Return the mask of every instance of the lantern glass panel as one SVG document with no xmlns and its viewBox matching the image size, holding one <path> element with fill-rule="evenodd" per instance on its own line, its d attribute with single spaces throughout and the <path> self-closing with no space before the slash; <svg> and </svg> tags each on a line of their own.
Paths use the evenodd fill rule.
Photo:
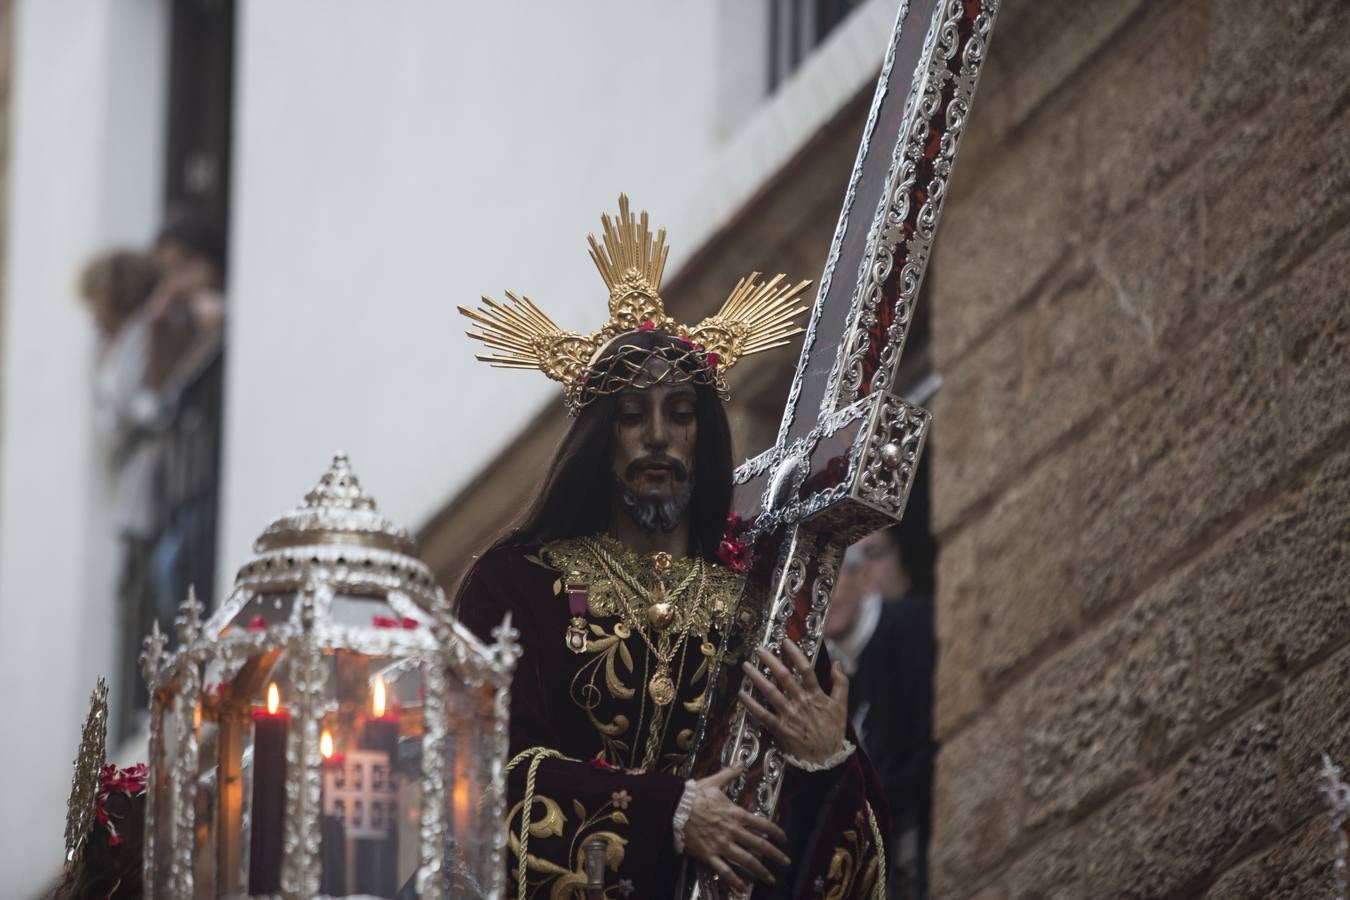
<svg viewBox="0 0 1350 900">
<path fill-rule="evenodd" d="M 330 615 L 335 625 L 344 626 L 394 628 L 402 628 L 405 624 L 404 617 L 400 615 L 386 602 L 379 598 L 342 594 L 336 594 L 332 600 Z M 408 625 L 414 624 L 409 620 Z"/>
<path fill-rule="evenodd" d="M 236 821 L 241 838 L 237 851 L 228 854 L 230 864 L 222 863 L 221 896 L 232 896 L 243 886 L 251 896 L 278 894 L 281 883 L 289 751 L 296 699 L 289 676 L 290 665 L 285 653 L 274 651 L 250 661 L 236 677 L 229 694 L 240 699 L 232 711 L 231 720 L 241 725 L 238 748 L 241 764 L 241 790 L 228 806 L 223 803 L 224 820 Z"/>
<path fill-rule="evenodd" d="M 236 629 L 253 630 L 285 623 L 290 620 L 294 607 L 295 595 L 288 593 L 271 593 L 254 595 L 228 623 L 221 633 L 227 633 Z"/>
<path fill-rule="evenodd" d="M 452 679 L 447 704 L 447 735 L 444 745 L 446 781 L 444 870 L 449 880 L 447 896 L 473 898 L 490 897 L 488 888 L 501 861 L 493 856 L 495 822 L 490 811 L 484 808 L 483 800 L 491 782 L 492 770 L 490 762 L 501 752 L 495 741 L 494 693 L 491 688 L 467 686 Z"/>
<path fill-rule="evenodd" d="M 202 707 L 198 703 L 197 710 L 198 752 L 195 770 L 193 808 L 193 847 L 194 893 L 197 900 L 214 900 L 218 854 L 217 810 L 218 786 L 217 760 L 220 732 L 217 722 L 203 718 Z"/>
<path fill-rule="evenodd" d="M 339 649 L 329 654 L 329 699 L 321 720 L 320 754 L 322 758 L 321 893 L 331 896 L 368 896 L 393 898 L 414 887 L 421 853 L 423 703 L 422 685 L 425 662 L 419 659 L 375 656 Z"/>
</svg>

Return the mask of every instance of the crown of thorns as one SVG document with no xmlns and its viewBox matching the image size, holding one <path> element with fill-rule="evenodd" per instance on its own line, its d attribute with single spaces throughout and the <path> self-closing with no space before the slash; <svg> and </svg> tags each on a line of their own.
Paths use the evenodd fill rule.
<svg viewBox="0 0 1350 900">
<path fill-rule="evenodd" d="M 643 388 L 690 383 L 709 387 L 715 390 L 721 399 L 727 399 L 728 393 L 718 354 L 707 350 L 687 338 L 675 336 L 672 342 L 650 347 L 625 341 L 624 335 L 606 347 L 598 360 L 581 373 L 574 388 L 568 385 L 566 401 L 569 410 L 578 410 L 599 397 L 614 395 L 628 388 Z"/>
<path fill-rule="evenodd" d="M 740 280 L 717 314 L 689 327 L 667 316 L 659 290 L 668 252 L 663 228 L 653 238 L 646 210 L 638 217 L 630 211 L 628 197 L 620 195 L 618 220 L 602 215 L 603 243 L 589 235 L 590 254 L 609 290 L 609 319 L 590 336 L 561 329 L 528 297 L 507 292 L 505 304 L 484 296 L 480 309 L 458 308 L 479 327 L 466 333 L 497 353 L 477 354 L 478 359 L 503 368 L 537 369 L 563 385 L 568 412 L 573 415 L 594 399 L 635 385 L 649 386 L 653 375 L 645 364 L 657 357 L 671 362 L 663 381 L 697 381 L 714 386 L 725 400 L 724 373 L 744 356 L 785 345 L 789 338 L 805 330 L 794 321 L 808 307 L 800 300 L 810 281 L 787 285 L 783 274 L 762 282 L 758 271 Z M 685 346 L 651 349 L 630 345 L 631 353 L 615 352 L 611 347 L 615 338 L 631 332 L 653 330 L 672 335 Z"/>
</svg>

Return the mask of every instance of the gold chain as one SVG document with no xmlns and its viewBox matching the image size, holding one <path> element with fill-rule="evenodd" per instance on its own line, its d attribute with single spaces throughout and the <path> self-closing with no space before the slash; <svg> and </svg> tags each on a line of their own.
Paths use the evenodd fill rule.
<svg viewBox="0 0 1350 900">
<path fill-rule="evenodd" d="M 662 601 L 656 601 L 648 591 L 630 575 L 603 545 L 593 539 L 584 539 L 583 545 L 615 582 L 615 592 L 619 598 L 627 619 L 657 661 L 656 671 L 648 682 L 648 692 L 654 703 L 662 707 L 669 705 L 676 698 L 676 687 L 670 673 L 670 663 L 685 645 L 690 632 L 693 619 L 692 610 L 685 610 L 679 638 L 663 653 L 647 634 L 647 625 L 638 614 L 623 589 L 619 587 L 619 581 L 628 586 L 641 598 L 647 600 L 649 611 L 664 601 L 674 608 L 676 600 L 687 591 L 690 585 L 696 583 L 694 606 L 699 606 L 703 601 L 705 578 L 704 562 L 700 557 L 687 577 Z M 657 554 L 654 560 L 658 573 L 670 564 L 668 556 L 662 561 Z M 663 586 L 660 573 L 657 584 Z"/>
</svg>

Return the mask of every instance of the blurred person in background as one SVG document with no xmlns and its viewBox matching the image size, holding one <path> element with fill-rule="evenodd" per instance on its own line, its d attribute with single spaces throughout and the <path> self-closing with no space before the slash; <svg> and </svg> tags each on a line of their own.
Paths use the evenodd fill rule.
<svg viewBox="0 0 1350 900">
<path fill-rule="evenodd" d="M 936 546 L 928 530 L 926 469 L 920 468 L 903 523 L 871 534 L 848 549 L 835 586 L 825 626 L 828 649 L 850 678 L 849 709 L 851 721 L 880 778 L 890 808 L 893 825 L 888 893 L 890 900 L 927 900 L 927 850 L 930 830 L 933 767 L 937 746 L 933 738 L 933 683 L 936 649 L 933 605 Z"/>
<path fill-rule="evenodd" d="M 136 686 L 121 693 L 120 721 L 125 722 L 131 709 L 144 705 L 145 694 L 136 668 L 139 642 L 156 614 L 149 572 L 151 552 L 163 526 L 161 484 L 160 405 L 155 392 L 146 385 L 145 376 L 150 355 L 151 325 L 148 302 L 156 282 L 156 268 L 148 254 L 122 248 L 100 254 L 87 263 L 79 279 L 79 295 L 92 314 L 101 344 L 94 379 L 94 426 L 107 457 L 111 487 L 111 525 L 122 547 L 117 590 L 120 616 L 122 684 Z"/>
<path fill-rule="evenodd" d="M 172 216 L 157 237 L 153 250 L 160 277 L 147 306 L 151 333 L 146 382 L 161 398 L 163 421 L 163 495 L 165 527 L 156 544 L 152 561 L 160 625 L 170 633 L 175 611 L 192 585 L 207 609 L 212 608 L 220 436 L 223 345 L 225 253 L 224 233 L 207 217 L 188 212 Z"/>
</svg>

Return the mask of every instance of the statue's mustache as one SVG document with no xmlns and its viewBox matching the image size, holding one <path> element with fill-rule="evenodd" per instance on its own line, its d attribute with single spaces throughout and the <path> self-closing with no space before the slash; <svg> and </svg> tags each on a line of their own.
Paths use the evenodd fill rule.
<svg viewBox="0 0 1350 900">
<path fill-rule="evenodd" d="M 630 463 L 625 470 L 625 482 L 632 482 L 643 469 L 666 467 L 670 469 L 676 482 L 685 482 L 688 478 L 688 467 L 680 461 L 671 456 L 660 455 L 640 458 Z"/>
</svg>

